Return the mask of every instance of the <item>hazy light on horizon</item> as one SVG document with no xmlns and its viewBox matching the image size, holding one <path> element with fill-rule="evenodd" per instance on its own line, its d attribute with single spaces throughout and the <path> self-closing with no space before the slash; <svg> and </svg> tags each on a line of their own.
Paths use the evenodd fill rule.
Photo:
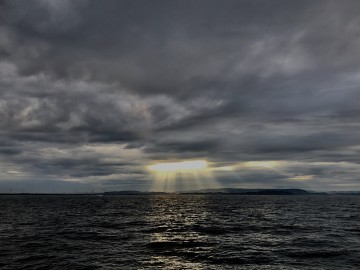
<svg viewBox="0 0 360 270">
<path fill-rule="evenodd" d="M 216 179 L 212 173 L 212 171 L 207 160 L 185 160 L 181 161 L 173 162 L 156 163 L 152 165 L 147 166 L 148 171 L 152 174 L 153 178 L 153 182 L 152 189 L 158 191 L 172 191 L 189 190 L 195 188 L 210 188 L 208 187 L 216 188 L 220 187 Z"/>
<path fill-rule="evenodd" d="M 169 162 L 163 163 L 157 163 L 153 165 L 147 166 L 147 167 L 150 171 L 162 173 L 160 172 L 183 172 L 192 171 L 203 170 L 208 168 L 208 162 L 205 160 L 192 160 L 190 161 Z"/>
</svg>

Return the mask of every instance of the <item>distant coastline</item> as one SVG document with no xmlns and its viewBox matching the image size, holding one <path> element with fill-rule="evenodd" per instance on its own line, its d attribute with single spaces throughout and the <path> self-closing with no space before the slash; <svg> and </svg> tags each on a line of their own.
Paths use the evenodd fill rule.
<svg viewBox="0 0 360 270">
<path fill-rule="evenodd" d="M 173 192 L 161 192 L 147 191 L 125 190 L 117 191 L 82 193 L 0 193 L 0 195 L 41 195 L 52 196 L 56 195 L 61 196 L 73 195 L 80 196 L 105 196 L 128 195 L 156 195 L 179 194 L 184 194 L 203 195 L 207 194 L 240 195 L 280 195 L 289 196 L 312 195 L 347 195 L 358 196 L 360 195 L 360 191 L 341 191 L 319 192 L 309 191 L 302 189 L 254 189 L 232 188 L 221 188 L 217 189 L 207 189 L 193 190 Z"/>
</svg>

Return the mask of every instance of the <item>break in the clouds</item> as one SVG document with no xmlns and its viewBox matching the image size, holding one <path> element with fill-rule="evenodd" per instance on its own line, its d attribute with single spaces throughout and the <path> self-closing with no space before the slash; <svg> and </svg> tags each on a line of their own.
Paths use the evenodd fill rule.
<svg viewBox="0 0 360 270">
<path fill-rule="evenodd" d="M 79 192 L 128 189 L 147 190 L 154 188 L 152 176 L 146 169 L 148 164 L 177 160 L 206 159 L 218 184 L 227 187 L 297 187 L 318 190 L 347 190 L 360 189 L 359 173 L 360 169 L 360 108 L 360 2 L 355 0 L 268 1 L 264 0 L 125 1 L 9 0 L 0 3 L 0 191 L 59 192 Z M 196 188 L 189 178 L 186 188 Z M 204 177 L 201 186 L 206 187 L 208 180 Z"/>
</svg>

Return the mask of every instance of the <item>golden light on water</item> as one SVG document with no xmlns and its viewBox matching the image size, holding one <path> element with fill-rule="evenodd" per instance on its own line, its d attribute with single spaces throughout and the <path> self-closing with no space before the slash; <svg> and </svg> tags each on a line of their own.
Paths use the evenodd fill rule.
<svg viewBox="0 0 360 270">
<path fill-rule="evenodd" d="M 187 160 L 172 162 L 167 162 L 157 163 L 147 166 L 147 170 L 153 175 L 153 183 L 152 188 L 156 191 L 164 191 L 168 192 L 177 191 L 183 191 L 197 189 L 210 188 L 215 188 L 219 187 L 212 173 L 212 169 L 211 169 L 207 160 L 200 159 L 202 160 Z"/>
</svg>

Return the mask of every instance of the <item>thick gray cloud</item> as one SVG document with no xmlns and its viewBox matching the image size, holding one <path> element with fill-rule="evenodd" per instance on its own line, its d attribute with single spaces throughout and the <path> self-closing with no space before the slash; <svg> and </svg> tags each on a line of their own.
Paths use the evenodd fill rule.
<svg viewBox="0 0 360 270">
<path fill-rule="evenodd" d="M 0 178 L 2 191 L 26 189 L 51 192 L 55 189 L 66 191 L 80 190 L 148 189 L 154 187 L 145 165 L 168 160 L 207 159 L 214 170 L 213 176 L 224 186 L 241 187 L 298 187 L 329 190 L 360 189 L 357 177 L 359 163 L 360 77 L 360 3 L 354 0 L 280 1 L 253 0 L 199 1 L 138 1 L 46 0 L 12 1 L 0 1 Z M 242 166 L 262 161 L 283 162 L 281 167 Z M 215 170 L 223 166 L 233 166 L 232 172 Z"/>
</svg>

